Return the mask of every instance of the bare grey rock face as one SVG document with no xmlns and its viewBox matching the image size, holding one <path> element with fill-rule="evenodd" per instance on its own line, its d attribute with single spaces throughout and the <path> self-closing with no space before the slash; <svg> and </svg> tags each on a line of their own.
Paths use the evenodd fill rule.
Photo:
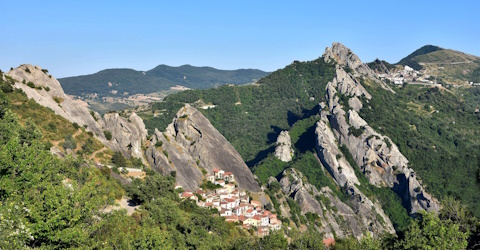
<svg viewBox="0 0 480 250">
<path fill-rule="evenodd" d="M 366 65 L 362 63 L 358 56 L 353 53 L 350 49 L 346 47 L 342 44 L 335 41 L 330 48 L 326 48 L 325 53 L 324 51 L 323 57 L 326 62 L 332 60 L 338 63 L 338 64 L 347 66 L 352 69 L 356 73 L 369 76 L 373 76 L 374 74 L 372 70 Z"/>
<path fill-rule="evenodd" d="M 91 132 L 104 144 L 113 150 L 122 152 L 127 157 L 132 156 L 142 158 L 141 145 L 146 138 L 146 130 L 141 118 L 134 114 L 128 119 L 121 117 L 117 114 L 105 114 L 105 122 L 98 113 L 93 113 L 87 108 L 87 104 L 80 100 L 76 100 L 65 94 L 59 82 L 53 77 L 39 67 L 26 64 L 8 72 L 9 76 L 16 80 L 15 87 L 21 89 L 26 93 L 27 97 L 33 99 L 42 106 L 50 108 L 54 113 L 63 117 L 73 123 L 77 123 L 81 126 L 86 126 L 86 130 Z M 105 129 L 112 132 L 112 140 L 107 140 L 104 134 Z M 31 81 L 37 88 L 32 88 L 26 84 Z"/>
<path fill-rule="evenodd" d="M 156 133 L 156 138 L 163 141 L 162 147 L 168 153 L 171 164 L 166 164 L 164 157 L 159 156 L 158 152 L 150 147 L 147 151 L 147 157 L 151 163 L 163 172 L 177 171 L 177 181 L 180 185 L 193 189 L 199 186 L 201 179 L 201 167 L 211 174 L 214 168 L 221 169 L 227 172 L 232 172 L 239 187 L 254 192 L 261 192 L 260 188 L 252 173 L 239 154 L 233 147 L 211 124 L 199 111 L 187 104 L 179 110 L 173 121 L 167 128 L 164 134 L 160 136 L 158 130 Z"/>
<path fill-rule="evenodd" d="M 367 232 L 371 232 L 375 235 L 380 235 L 385 232 L 391 233 L 395 232 L 389 219 L 378 205 L 373 203 L 365 197 L 357 193 L 359 191 L 353 187 L 349 191 L 351 206 L 344 203 L 336 196 L 330 188 L 324 187 L 319 191 L 312 185 L 303 181 L 304 177 L 301 172 L 294 169 L 289 169 L 284 171 L 280 184 L 284 195 L 293 198 L 301 207 L 302 214 L 309 212 L 318 214 L 321 219 L 321 227 L 316 229 L 325 234 L 325 238 L 332 237 L 334 233 L 337 237 L 353 236 L 359 238 L 366 235 Z M 383 219 L 379 220 L 380 216 Z"/>
<path fill-rule="evenodd" d="M 378 133 L 372 128 L 358 114 L 365 104 L 358 99 L 363 96 L 367 100 L 372 98 L 371 96 L 354 76 L 347 74 L 343 68 L 337 66 L 337 75 L 333 81 L 327 84 L 327 98 L 329 113 L 328 120 L 339 145 L 346 145 L 360 169 L 371 183 L 377 186 L 388 186 L 401 196 L 403 201 L 412 214 L 422 209 L 428 211 L 439 211 L 438 201 L 426 193 L 414 174 L 413 170 L 408 167 L 408 161 L 389 138 Z M 340 65 L 345 65 L 358 72 L 357 76 L 371 78 L 374 77 L 363 69 L 367 65 L 361 64 L 360 60 L 342 45 L 334 44 L 331 49 L 327 49 L 324 55 L 326 60 L 334 60 Z M 352 109 L 345 112 L 344 106 L 340 104 L 339 94 L 344 95 L 348 98 L 348 104 Z M 317 133 L 319 145 L 318 150 L 320 156 L 326 151 L 321 149 L 325 142 Z M 317 124 L 317 132 L 324 131 L 325 124 Z M 324 165 L 331 165 L 332 171 L 336 169 L 335 163 L 328 162 Z M 343 182 L 342 176 L 337 173 L 338 181 Z M 361 131 L 356 136 L 351 130 Z"/>
<path fill-rule="evenodd" d="M 284 162 L 288 162 L 291 161 L 294 153 L 294 150 L 292 149 L 290 136 L 288 131 L 282 131 L 277 138 L 276 144 L 275 153 L 274 155 L 279 159 Z"/>
<path fill-rule="evenodd" d="M 112 139 L 116 145 L 118 143 L 118 150 L 122 152 L 125 155 L 130 155 L 136 158 L 143 158 L 142 143 L 146 140 L 147 132 L 144 124 L 142 119 L 135 113 L 131 114 L 128 119 L 122 117 L 117 113 L 109 113 L 104 115 L 103 120 L 104 126 L 104 130 L 109 130 L 112 134 Z"/>
<path fill-rule="evenodd" d="M 335 41 L 330 48 L 327 47 L 323 55 L 324 61 L 327 62 L 334 61 L 340 66 L 345 66 L 349 68 L 353 71 L 353 76 L 355 77 L 362 76 L 370 78 L 376 82 L 384 89 L 394 93 L 394 92 L 387 84 L 380 80 L 375 77 L 375 73 L 365 64 L 360 60 L 358 56 L 354 54 L 351 50 L 342 44 Z"/>
</svg>

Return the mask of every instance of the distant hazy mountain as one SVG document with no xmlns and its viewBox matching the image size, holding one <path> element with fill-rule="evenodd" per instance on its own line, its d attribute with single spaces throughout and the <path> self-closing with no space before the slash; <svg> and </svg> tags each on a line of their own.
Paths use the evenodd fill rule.
<svg viewBox="0 0 480 250">
<path fill-rule="evenodd" d="M 121 94 L 127 91 L 129 94 L 150 93 L 168 89 L 173 86 L 180 85 L 196 89 L 203 89 L 225 84 L 244 84 L 252 82 L 268 74 L 268 72 L 254 69 L 221 70 L 210 67 L 197 67 L 189 65 L 185 65 L 178 67 L 173 67 L 165 65 L 159 65 L 153 69 L 146 71 L 138 71 L 131 69 L 108 69 L 89 75 L 62 78 L 58 79 L 67 94 L 78 95 L 84 95 L 94 93 L 101 95 L 106 95 L 113 92 Z"/>
</svg>

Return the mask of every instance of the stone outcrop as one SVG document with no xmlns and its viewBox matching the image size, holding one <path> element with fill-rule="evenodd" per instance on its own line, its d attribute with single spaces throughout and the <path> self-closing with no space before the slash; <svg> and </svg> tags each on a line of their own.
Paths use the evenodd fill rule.
<svg viewBox="0 0 480 250">
<path fill-rule="evenodd" d="M 198 187 L 202 180 L 202 169 L 211 174 L 214 168 L 221 169 L 227 172 L 232 172 L 239 187 L 254 192 L 259 192 L 260 188 L 252 173 L 239 154 L 233 147 L 212 125 L 199 111 L 187 104 L 180 109 L 171 123 L 163 134 L 157 130 L 151 147 L 147 151 L 147 159 L 158 171 L 167 172 L 176 171 L 177 181 L 182 186 L 192 190 Z M 158 140 L 162 141 L 162 146 L 157 148 L 153 146 Z M 165 157 L 164 151 L 167 153 L 168 157 Z"/>
<path fill-rule="evenodd" d="M 421 209 L 429 211 L 439 211 L 439 202 L 425 192 L 412 169 L 408 167 L 408 161 L 389 138 L 378 133 L 357 114 L 366 104 L 361 102 L 360 99 L 368 100 L 372 98 L 355 76 L 376 81 L 370 73 L 370 69 L 357 58 L 351 51 L 340 44 L 335 43 L 332 47 L 327 49 L 324 55 L 326 61 L 333 60 L 337 61 L 336 76 L 326 87 L 327 92 L 328 114 L 321 117 L 329 117 L 317 123 L 317 144 L 318 154 L 330 169 L 338 184 L 343 183 L 347 180 L 346 176 L 335 172 L 339 164 L 328 157 L 323 156 L 337 142 L 329 143 L 332 139 L 328 132 L 329 128 L 325 125 L 329 123 L 338 144 L 346 146 L 357 164 L 370 182 L 378 187 L 385 186 L 392 188 L 402 199 L 404 204 L 412 214 Z M 345 103 L 341 103 L 340 96 L 343 96 L 343 101 L 348 98 L 348 105 L 352 108 L 345 111 Z M 356 73 L 348 74 L 343 67 L 348 67 Z"/>
<path fill-rule="evenodd" d="M 135 113 L 131 114 L 128 119 L 122 117 L 117 113 L 109 113 L 104 115 L 102 122 L 102 128 L 109 130 L 112 134 L 112 140 L 115 140 L 115 144 L 118 144 L 118 150 L 127 155 L 137 158 L 143 158 L 142 142 L 146 139 L 147 135 L 147 131 L 144 124 L 142 119 Z"/>
<path fill-rule="evenodd" d="M 304 175 L 295 169 L 288 169 L 283 172 L 283 176 L 279 182 L 284 195 L 292 198 L 298 203 L 301 208 L 302 214 L 309 212 L 318 214 L 321 220 L 321 227 L 316 229 L 325 234 L 326 238 L 331 237 L 335 234 L 338 237 L 354 236 L 360 238 L 370 232 L 374 235 L 380 235 L 386 232 L 391 233 L 395 232 L 389 219 L 383 212 L 381 208 L 359 193 L 354 187 L 348 190 L 351 205 L 344 204 L 333 192 L 329 187 L 323 187 L 320 191 L 313 185 L 304 182 Z M 282 210 L 282 215 L 286 214 Z M 292 216 L 288 212 L 287 216 Z"/>
<path fill-rule="evenodd" d="M 322 55 L 325 62 L 335 61 L 338 65 L 342 67 L 347 67 L 353 71 L 353 76 L 357 77 L 361 76 L 370 78 L 379 84 L 384 89 L 394 93 L 394 91 L 386 84 L 375 77 L 375 73 L 365 64 L 361 61 L 359 57 L 355 54 L 348 48 L 342 44 L 337 42 L 334 42 L 331 47 L 327 47 Z"/>
<path fill-rule="evenodd" d="M 291 161 L 293 156 L 294 152 L 291 145 L 291 140 L 288 131 L 282 131 L 277 138 L 275 151 L 274 155 L 279 159 L 284 162 L 288 162 Z"/>
<path fill-rule="evenodd" d="M 117 113 L 104 115 L 105 121 L 98 113 L 94 113 L 89 110 L 86 103 L 80 100 L 76 100 L 65 94 L 59 82 L 53 77 L 39 67 L 31 65 L 25 64 L 6 73 L 17 81 L 14 87 L 21 89 L 26 93 L 27 97 L 33 99 L 41 105 L 50 108 L 54 113 L 63 117 L 73 123 L 76 123 L 81 126 L 85 126 L 87 131 L 91 131 L 102 143 L 110 148 L 114 151 L 119 151 L 128 157 L 132 156 L 135 157 L 144 158 L 141 149 L 142 142 L 146 140 L 146 130 L 144 125 L 142 119 L 135 114 L 132 114 L 129 119 L 119 116 Z M 104 133 L 105 129 L 112 133 L 112 140 L 106 139 Z M 28 86 L 30 81 L 35 86 Z"/>
</svg>

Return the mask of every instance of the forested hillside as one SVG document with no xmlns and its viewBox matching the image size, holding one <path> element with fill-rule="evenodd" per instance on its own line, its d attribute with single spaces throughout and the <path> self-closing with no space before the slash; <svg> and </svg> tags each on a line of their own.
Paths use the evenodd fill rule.
<svg viewBox="0 0 480 250">
<path fill-rule="evenodd" d="M 151 112 L 142 114 L 147 128 L 151 131 L 155 128 L 162 130 L 169 124 L 177 111 L 185 103 L 193 103 L 200 101 L 196 106 L 201 107 L 203 103 L 217 105 L 215 108 L 205 109 L 200 109 L 203 113 L 222 134 L 233 144 L 235 148 L 242 156 L 249 166 L 253 166 L 257 162 L 265 157 L 268 153 L 273 151 L 273 146 L 280 131 L 288 129 L 297 121 L 318 113 L 318 102 L 324 98 L 326 83 L 334 77 L 334 65 L 325 63 L 322 58 L 309 62 L 295 62 L 283 69 L 275 72 L 260 80 L 257 85 L 243 86 L 222 86 L 214 89 L 204 90 L 190 90 L 166 97 L 165 101 L 153 105 L 152 112 L 160 111 L 160 115 L 153 117 Z"/>
<path fill-rule="evenodd" d="M 108 69 L 89 75 L 62 78 L 58 79 L 67 94 L 81 96 L 96 93 L 101 96 L 105 96 L 109 95 L 116 96 L 110 91 L 117 91 L 120 96 L 127 91 L 130 95 L 139 94 L 146 94 L 163 90 L 168 90 L 171 86 L 180 85 L 195 89 L 203 89 L 226 84 L 243 84 L 250 83 L 268 74 L 260 70 L 250 69 L 228 70 L 220 70 L 209 67 L 197 67 L 189 65 L 185 65 L 178 67 L 173 67 L 165 65 L 160 65 L 148 71 L 138 71 L 131 69 Z"/>
</svg>

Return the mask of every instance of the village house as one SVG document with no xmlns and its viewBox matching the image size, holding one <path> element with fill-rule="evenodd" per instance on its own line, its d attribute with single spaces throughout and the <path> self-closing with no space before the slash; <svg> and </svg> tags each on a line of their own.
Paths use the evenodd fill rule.
<svg viewBox="0 0 480 250">
<path fill-rule="evenodd" d="M 215 179 L 223 179 L 223 176 L 225 172 L 223 170 L 215 169 L 217 168 L 213 169 L 213 174 L 214 172 Z"/>
<path fill-rule="evenodd" d="M 214 183 L 222 186 L 213 190 L 204 190 L 200 188 L 194 192 L 186 191 L 178 195 L 183 199 L 191 199 L 195 201 L 198 206 L 210 209 L 216 208 L 220 216 L 225 218 L 226 222 L 238 222 L 242 224 L 242 228 L 249 229 L 253 227 L 258 229 L 257 234 L 262 237 L 268 235 L 270 230 L 280 230 L 282 222 L 278 220 L 276 215 L 267 210 L 263 210 L 263 204 L 257 200 L 251 200 L 245 190 L 237 189 L 235 185 L 231 183 L 233 180 L 233 173 L 224 171 L 219 169 L 213 169 L 213 175 L 206 175 L 207 181 L 211 181 L 213 176 L 215 178 Z"/>
</svg>

